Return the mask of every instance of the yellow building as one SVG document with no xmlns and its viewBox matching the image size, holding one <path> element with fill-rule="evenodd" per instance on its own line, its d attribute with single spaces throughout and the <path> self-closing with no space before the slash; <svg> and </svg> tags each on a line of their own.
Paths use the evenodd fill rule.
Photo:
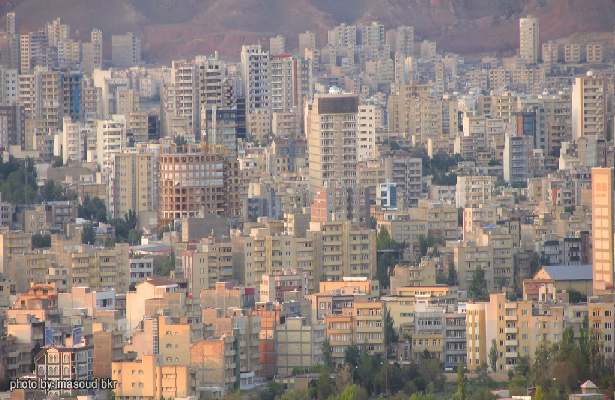
<svg viewBox="0 0 615 400">
<path fill-rule="evenodd" d="M 428 235 L 434 236 L 443 240 L 458 240 L 461 236 L 461 230 L 458 226 L 458 211 L 454 206 L 434 201 L 421 199 L 418 203 L 418 207 L 409 209 L 411 219 L 426 221 Z"/>
<path fill-rule="evenodd" d="M 379 232 L 383 228 L 387 230 L 392 239 L 400 243 L 404 243 L 412 249 L 413 253 L 418 254 L 418 250 L 420 237 L 428 237 L 427 219 L 418 219 L 416 215 L 411 217 L 408 211 L 390 211 L 377 215 L 377 228 Z"/>
<path fill-rule="evenodd" d="M 10 264 L 13 256 L 27 252 L 31 250 L 31 235 L 27 233 L 19 231 L 13 231 L 3 228 L 0 232 L 0 272 L 5 273 L 9 270 Z"/>
<path fill-rule="evenodd" d="M 398 287 L 427 286 L 432 286 L 436 284 L 436 265 L 434 260 L 426 258 L 423 258 L 418 265 L 405 265 L 397 264 L 394 268 L 390 279 L 391 285 L 391 291 L 395 291 Z"/>
<path fill-rule="evenodd" d="M 371 280 L 375 275 L 376 269 L 376 230 L 356 227 L 349 221 L 333 221 L 321 223 L 311 223 L 310 229 L 307 233 L 307 237 L 312 239 L 315 257 L 316 266 L 313 271 L 315 275 L 326 281 L 338 281 L 345 277 L 366 277 Z"/>
<path fill-rule="evenodd" d="M 213 332 L 213 336 L 219 337 L 223 335 L 233 335 L 237 341 L 238 349 L 238 366 L 241 373 L 245 373 L 258 372 L 260 367 L 259 360 L 259 337 L 261 329 L 261 317 L 244 309 L 233 308 L 219 309 L 202 309 L 202 320 L 206 330 Z"/>
<path fill-rule="evenodd" d="M 140 357 L 147 355 L 157 355 L 157 362 L 161 365 L 188 365 L 190 361 L 191 331 L 190 324 L 179 319 L 174 319 L 167 316 L 160 315 L 154 318 L 146 318 L 143 322 L 143 328 L 133 333 L 131 343 L 125 346 L 125 352 L 135 352 Z"/>
<path fill-rule="evenodd" d="M 223 335 L 217 338 L 211 338 L 200 340 L 191 345 L 190 351 L 191 355 L 190 364 L 195 376 L 195 383 L 201 392 L 207 393 L 215 397 L 222 397 L 228 392 L 233 390 L 237 387 L 239 374 L 237 362 L 236 343 L 234 336 L 230 335 Z"/>
<path fill-rule="evenodd" d="M 95 290 L 115 289 L 122 292 L 128 290 L 130 278 L 129 263 L 129 245 L 125 243 L 118 243 L 112 248 L 100 248 L 88 245 L 68 245 L 64 246 L 61 244 L 51 247 L 59 265 L 66 268 L 71 278 L 69 284 L 69 288 L 73 286 L 87 286 Z"/>
<path fill-rule="evenodd" d="M 333 360 L 337 364 L 342 364 L 347 348 L 353 345 L 358 346 L 360 350 L 366 351 L 370 354 L 384 354 L 385 350 L 384 323 L 384 303 L 380 301 L 356 301 L 351 308 L 344 309 L 341 315 L 332 315 L 325 317 L 326 333 L 328 339 L 331 346 Z"/>
<path fill-rule="evenodd" d="M 178 284 L 170 280 L 159 278 L 149 279 L 136 285 L 135 292 L 126 292 L 126 316 L 129 333 L 138 328 L 141 322 L 148 315 L 148 312 L 153 312 L 157 309 L 168 307 L 175 307 L 179 309 L 185 309 L 185 293 L 180 292 Z"/>
<path fill-rule="evenodd" d="M 615 335 L 613 328 L 615 325 L 615 302 L 611 299 L 591 299 L 588 303 L 588 321 L 590 331 L 598 341 L 601 353 L 606 359 L 613 359 L 615 352 Z"/>
<path fill-rule="evenodd" d="M 260 287 L 262 274 L 281 275 L 285 272 L 306 273 L 310 290 L 315 290 L 319 277 L 316 269 L 315 256 L 312 239 L 272 233 L 271 228 L 252 228 L 249 237 L 245 238 L 244 251 L 245 266 L 244 275 L 244 281 L 247 286 Z"/>
<path fill-rule="evenodd" d="M 466 360 L 466 366 L 469 371 L 475 371 L 487 365 L 488 361 L 488 354 L 486 328 L 486 303 L 468 303 L 466 306 L 466 349 L 467 353 Z"/>
<path fill-rule="evenodd" d="M 128 152 L 127 151 L 114 155 L 112 174 L 113 178 L 108 200 L 109 211 L 114 218 L 122 218 L 130 209 L 138 215 L 145 213 L 158 213 L 158 190 L 159 170 L 158 155 L 159 149 L 139 145 L 134 151 Z"/>
<path fill-rule="evenodd" d="M 613 290 L 614 280 L 614 253 L 615 249 L 614 245 L 613 216 L 613 181 L 614 177 L 613 172 L 613 168 L 592 168 L 592 228 L 593 232 L 592 236 L 593 282 L 594 295 Z"/>
<path fill-rule="evenodd" d="M 476 242 L 465 242 L 459 241 L 454 244 L 453 251 L 453 256 L 455 268 L 457 272 L 459 287 L 464 290 L 467 290 L 471 284 L 474 272 L 479 269 L 483 270 L 485 274 L 485 279 L 489 288 L 493 288 L 493 248 L 487 245 L 481 245 Z"/>
<path fill-rule="evenodd" d="M 112 379 L 118 382 L 114 393 L 116 399 L 129 400 L 135 398 L 153 400 L 159 400 L 169 398 L 185 397 L 190 395 L 190 389 L 189 370 L 188 365 L 178 366 L 162 366 L 158 364 L 154 355 L 145 355 L 141 360 L 116 362 L 112 362 Z"/>
<path fill-rule="evenodd" d="M 214 288 L 217 282 L 225 282 L 233 280 L 234 274 L 233 275 L 232 244 L 230 241 L 224 241 L 211 236 L 202 239 L 197 245 L 197 249 L 192 249 L 184 250 L 182 256 L 182 268 L 184 273 L 184 277 L 188 282 L 189 290 L 194 294 L 200 294 L 201 290 Z"/>
<path fill-rule="evenodd" d="M 496 368 L 497 372 L 513 370 L 521 357 L 532 360 L 538 348 L 543 344 L 557 343 L 561 340 L 565 324 L 565 304 L 524 301 L 509 302 L 504 293 L 491 293 L 489 303 L 482 303 L 468 304 L 466 326 L 468 368 L 474 370 L 489 362 L 489 355 L 494 345 L 497 352 Z"/>
</svg>

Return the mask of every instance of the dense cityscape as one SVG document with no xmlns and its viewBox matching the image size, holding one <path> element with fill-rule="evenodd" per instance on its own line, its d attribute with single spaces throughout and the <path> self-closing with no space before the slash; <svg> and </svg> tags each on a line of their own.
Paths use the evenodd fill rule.
<svg viewBox="0 0 615 400">
<path fill-rule="evenodd" d="M 58 16 L 34 31 L 20 28 L 20 14 L 7 12 L 0 38 L 0 399 L 451 400 L 605 400 L 615 396 L 615 35 L 542 40 L 539 17 L 528 15 L 518 19 L 518 48 L 510 54 L 463 55 L 440 51 L 438 44 L 417 34 L 412 26 L 386 26 L 378 21 L 338 24 L 324 38 L 309 30 L 292 39 L 280 34 L 260 43 L 244 44 L 234 60 L 213 52 L 164 64 L 146 57 L 139 32 L 109 33 L 93 27 L 86 41 Z"/>
</svg>

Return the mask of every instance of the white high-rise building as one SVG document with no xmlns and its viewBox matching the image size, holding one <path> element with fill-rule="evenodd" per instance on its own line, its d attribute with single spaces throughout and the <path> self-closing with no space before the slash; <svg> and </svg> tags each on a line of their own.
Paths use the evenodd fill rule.
<svg viewBox="0 0 615 400">
<path fill-rule="evenodd" d="M 73 163 L 80 163 L 86 159 L 86 141 L 91 129 L 89 125 L 78 122 L 72 122 L 71 117 L 64 117 L 63 122 L 63 127 L 61 140 L 62 146 L 62 156 L 63 164 L 66 165 Z"/>
<path fill-rule="evenodd" d="M 572 94 L 572 133 L 575 140 L 581 137 L 590 135 L 599 136 L 606 136 L 606 103 L 607 91 L 606 82 L 603 77 L 596 76 L 590 71 L 586 76 L 576 77 L 573 87 Z"/>
<path fill-rule="evenodd" d="M 7 69 L 0 67 L 0 105 L 14 105 L 17 99 L 18 83 L 18 73 L 16 69 Z"/>
<path fill-rule="evenodd" d="M 527 180 L 529 176 L 529 155 L 532 148 L 532 137 L 528 136 L 505 134 L 505 143 L 503 155 L 503 174 L 505 182 L 512 184 L 527 184 Z"/>
<path fill-rule="evenodd" d="M 51 22 L 46 25 L 46 29 L 47 35 L 48 45 L 54 47 L 58 47 L 59 43 L 63 41 L 67 41 L 70 36 L 70 26 L 66 24 L 62 24 L 61 20 L 62 19 L 58 17 Z"/>
<path fill-rule="evenodd" d="M 520 47 L 520 55 L 521 59 L 530 64 L 536 64 L 539 60 L 541 49 L 540 43 L 539 22 L 537 17 L 530 16 L 519 19 Z"/>
<path fill-rule="evenodd" d="M 297 60 L 292 56 L 286 55 L 284 56 L 273 56 L 269 62 L 270 74 L 270 99 L 272 112 L 290 112 L 296 104 L 297 100 L 295 97 L 296 89 L 296 82 Z"/>
<path fill-rule="evenodd" d="M 102 68 L 103 60 L 103 35 L 102 31 L 98 29 L 91 30 L 90 38 L 90 42 L 84 43 L 83 42 L 81 50 L 82 67 L 85 73 L 91 74 L 93 70 Z"/>
<path fill-rule="evenodd" d="M 363 161 L 377 158 L 376 157 L 377 148 L 376 143 L 376 134 L 378 115 L 379 111 L 377 106 L 373 105 L 360 105 L 358 109 L 357 124 L 357 161 Z"/>
<path fill-rule="evenodd" d="M 286 53 L 286 38 L 282 35 L 280 34 L 270 38 L 269 43 L 269 51 L 271 56 L 276 56 L 281 55 Z"/>
<path fill-rule="evenodd" d="M 123 35 L 112 35 L 112 62 L 115 67 L 125 68 L 135 66 L 141 63 L 141 40 L 134 32 L 129 32 Z"/>
<path fill-rule="evenodd" d="M 355 95 L 332 93 L 321 95 L 316 95 L 312 103 L 306 104 L 305 129 L 308 147 L 309 169 L 309 178 L 311 189 L 315 192 L 326 187 L 352 187 L 356 184 L 357 152 L 357 145 L 356 141 L 357 129 L 356 124 L 358 109 L 358 97 Z"/>
<path fill-rule="evenodd" d="M 10 35 L 15 35 L 16 33 L 16 15 L 14 12 L 10 12 L 6 14 L 6 32 Z"/>
<path fill-rule="evenodd" d="M 113 115 L 111 119 L 105 120 L 97 120 L 96 131 L 96 162 L 101 169 L 104 175 L 108 175 L 112 169 L 115 155 L 122 152 L 127 146 L 126 123 L 126 118 L 122 115 Z"/>
<path fill-rule="evenodd" d="M 186 119 L 188 129 L 195 138 L 199 134 L 199 105 L 197 81 L 197 70 L 195 64 L 192 62 L 181 60 L 172 62 L 171 79 L 171 84 L 174 88 L 175 113 L 177 117 L 182 117 Z"/>
<path fill-rule="evenodd" d="M 298 51 L 300 56 L 303 57 L 306 49 L 316 49 L 316 38 L 314 32 L 307 31 L 299 34 L 298 41 L 299 45 L 298 46 Z"/>
<path fill-rule="evenodd" d="M 348 25 L 343 23 L 328 31 L 328 43 L 330 47 L 337 48 L 355 48 L 357 44 L 357 27 L 354 25 Z"/>
<path fill-rule="evenodd" d="M 246 104 L 246 114 L 261 110 L 269 110 L 270 106 L 269 69 L 270 56 L 268 51 L 263 50 L 260 45 L 243 45 L 241 52 L 241 73 L 244 84 L 244 92 Z"/>
</svg>

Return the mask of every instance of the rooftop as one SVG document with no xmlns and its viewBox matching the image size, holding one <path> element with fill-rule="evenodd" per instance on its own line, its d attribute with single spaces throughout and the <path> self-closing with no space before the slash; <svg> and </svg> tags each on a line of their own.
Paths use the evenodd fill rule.
<svg viewBox="0 0 615 400">
<path fill-rule="evenodd" d="M 551 266 L 544 266 L 543 269 L 553 280 L 593 280 L 592 265 L 553 265 Z"/>
</svg>

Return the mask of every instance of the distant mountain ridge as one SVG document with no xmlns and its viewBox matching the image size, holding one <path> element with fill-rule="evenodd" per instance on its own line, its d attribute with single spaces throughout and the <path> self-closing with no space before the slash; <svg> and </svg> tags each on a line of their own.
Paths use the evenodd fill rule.
<svg viewBox="0 0 615 400">
<path fill-rule="evenodd" d="M 341 22 L 353 23 L 379 20 L 388 28 L 400 25 L 414 25 L 418 37 L 437 40 L 439 48 L 466 54 L 490 51 L 511 51 L 518 46 L 518 17 L 532 13 L 540 18 L 542 38 L 555 39 L 579 32 L 611 32 L 615 26 L 615 0 L 101 0 L 0 0 L 0 9 L 4 13 L 10 10 L 17 12 L 18 26 L 23 31 L 34 29 L 60 15 L 82 39 L 86 39 L 91 27 L 102 28 L 107 34 L 135 31 L 142 35 L 145 56 L 147 60 L 164 62 L 171 59 L 219 51 L 225 56 L 237 58 L 241 44 L 262 41 L 277 33 L 285 34 L 291 48 L 295 46 L 298 33 L 309 29 L 318 33 L 320 44 L 325 42 L 327 29 Z"/>
</svg>

